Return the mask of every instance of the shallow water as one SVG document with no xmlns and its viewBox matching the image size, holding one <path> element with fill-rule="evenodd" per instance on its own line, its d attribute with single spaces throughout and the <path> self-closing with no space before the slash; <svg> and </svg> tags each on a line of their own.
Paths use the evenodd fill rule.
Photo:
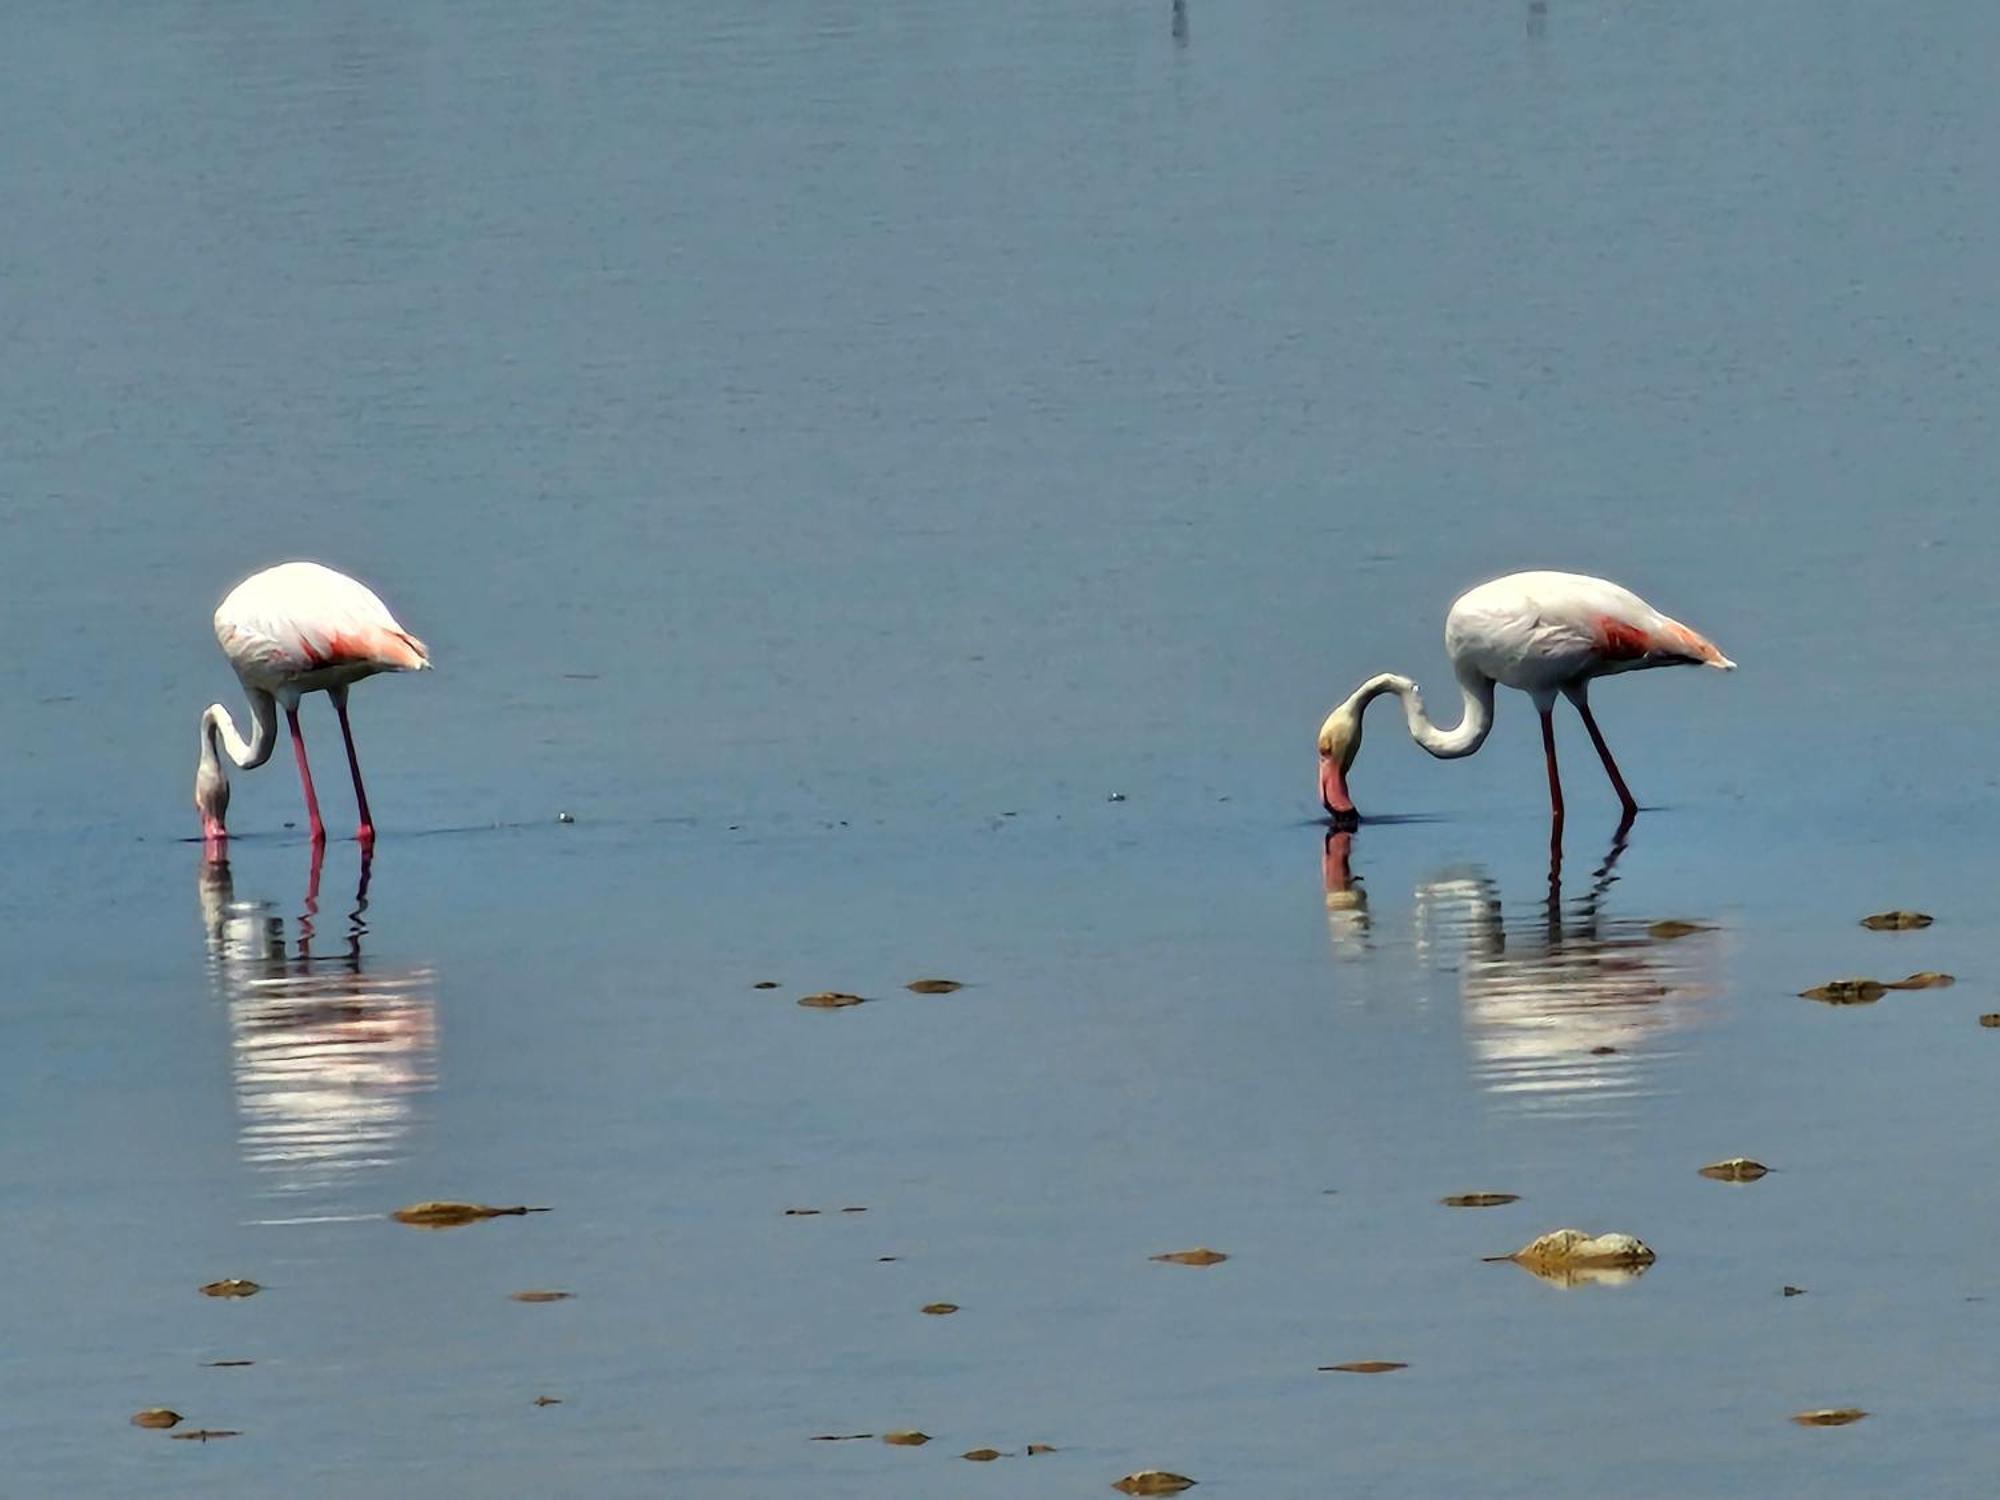
<svg viewBox="0 0 2000 1500">
<path fill-rule="evenodd" d="M 11 232 L 0 245 L 0 522 L 13 667 L 1 895 L 14 1316 L 0 1356 L 0 1423 L 24 1494 L 775 1493 L 1089 1492 L 1152 1465 L 1247 1495 L 1370 1483 L 1415 1495 L 1983 1494 L 1995 1473 L 1992 1104 L 1993 701 L 1973 688 L 1993 619 L 1991 197 L 1980 186 L 2000 140 L 1990 8 L 1548 4 L 1544 7 L 785 5 L 743 14 L 612 5 L 557 23 L 529 6 L 26 8 L 0 58 Z M 1476 760 L 1433 764 L 1380 713 L 1352 782 L 1371 823 L 1330 856 L 1313 807 L 1311 733 L 1331 701 L 1378 667 L 1439 678 L 1438 621 L 1459 587 L 1524 564 L 1606 571 L 1712 635 L 1744 668 L 1606 683 L 1598 712 L 1647 811 L 1621 843 L 1583 735 L 1562 724 L 1572 815 L 1552 873 L 1534 721 L 1515 700 Z M 203 867 L 186 798 L 200 707 L 235 694 L 206 617 L 242 572 L 302 552 L 367 577 L 436 654 L 438 673 L 359 688 L 354 713 L 382 836 L 366 876 L 347 842 L 314 875 L 285 765 L 238 778 L 228 870 Z M 1563 1289 L 1482 1260 L 1563 1224 L 1640 1234 L 1661 1259 L 1631 1284 Z M 1834 1010 L 1795 997 L 1823 979 L 1940 968 L 1961 983 Z M 425 1233 L 382 1216 L 433 1196 L 551 1206 L 552 1213 Z M 305 712 L 333 824 L 349 816 L 330 714 Z M 179 1444 L 124 1420 L 162 1402 L 237 1440 Z M 1856 921 L 1890 905 L 1935 912 L 1929 931 L 1877 935 Z M 1873 1415 L 1840 1431 L 1792 1427 L 1792 1411 L 1855 1404 Z M 1778 1169 L 1740 1187 L 1695 1172 L 1742 1153 Z M 808 1440 L 902 1427 L 934 1434 L 927 1448 Z M 1147 1259 L 1201 1244 L 1231 1257 L 1201 1270 Z M 242 1302 L 195 1294 L 224 1275 L 267 1287 Z M 1375 1379 L 1317 1371 L 1359 1358 L 1408 1362 Z M 834 1012 L 793 1003 L 828 987 L 871 997 Z M 1490 1210 L 1437 1205 L 1473 1189 L 1522 1195 Z M 962 1450 L 1061 1450 L 965 1466 Z"/>
</svg>

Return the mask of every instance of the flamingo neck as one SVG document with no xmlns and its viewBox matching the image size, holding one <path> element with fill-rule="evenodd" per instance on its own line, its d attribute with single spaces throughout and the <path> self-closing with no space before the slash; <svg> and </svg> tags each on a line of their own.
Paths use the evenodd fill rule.
<svg viewBox="0 0 2000 1500">
<path fill-rule="evenodd" d="M 1418 686 L 1408 677 L 1390 673 L 1380 674 L 1362 685 L 1351 699 L 1357 719 L 1370 701 L 1386 693 L 1393 693 L 1401 699 L 1412 739 L 1433 757 L 1448 759 L 1469 756 L 1478 750 L 1490 732 L 1493 721 L 1494 683 L 1480 674 L 1467 671 L 1460 676 L 1463 705 L 1460 721 L 1453 729 L 1443 729 L 1428 718 Z"/>
<path fill-rule="evenodd" d="M 239 769 L 253 769 L 262 765 L 270 758 L 276 742 L 276 702 L 270 693 L 257 689 L 249 689 L 249 696 L 252 719 L 252 736 L 247 742 L 240 734 L 227 708 L 220 703 L 212 704 L 203 714 L 201 720 L 201 765 L 222 775 L 217 743 Z"/>
</svg>

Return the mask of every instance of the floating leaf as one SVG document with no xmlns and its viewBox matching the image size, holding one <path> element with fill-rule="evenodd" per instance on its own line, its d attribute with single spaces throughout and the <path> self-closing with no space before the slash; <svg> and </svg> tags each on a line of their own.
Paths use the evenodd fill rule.
<svg viewBox="0 0 2000 1500">
<path fill-rule="evenodd" d="M 1710 925 L 1679 919 L 1669 919 L 1651 923 L 1647 930 L 1650 937 L 1662 941 L 1670 941 L 1700 932 L 1713 930 Z"/>
<path fill-rule="evenodd" d="M 1886 983 L 1885 988 L 1900 991 L 1949 987 L 1956 983 L 1954 976 L 1937 971 L 1918 971 L 1901 980 Z"/>
<path fill-rule="evenodd" d="M 842 992 L 820 992 L 800 998 L 797 1004 L 803 1007 L 829 1009 L 846 1008 L 864 1003 L 865 997 Z"/>
<path fill-rule="evenodd" d="M 931 1441 L 930 1436 L 918 1430 L 897 1430 L 883 1434 L 882 1441 L 887 1444 L 898 1446 L 921 1446 Z"/>
<path fill-rule="evenodd" d="M 574 1293 L 558 1290 L 523 1290 L 509 1294 L 511 1300 L 526 1303 L 549 1303 L 572 1299 Z"/>
<path fill-rule="evenodd" d="M 172 1440 L 184 1440 L 205 1442 L 212 1439 L 231 1438 L 242 1434 L 238 1430 L 219 1430 L 197 1429 L 189 1431 L 169 1434 Z"/>
<path fill-rule="evenodd" d="M 1372 1360 L 1365 1360 L 1318 1367 L 1321 1372 L 1339 1372 L 1365 1374 L 1379 1374 L 1407 1368 L 1407 1364 L 1403 1362 Z"/>
<path fill-rule="evenodd" d="M 923 978 L 911 982 L 905 987 L 912 992 L 925 995 L 953 993 L 963 987 L 962 983 L 954 980 L 937 978 Z"/>
<path fill-rule="evenodd" d="M 1923 929 L 1932 925 L 1934 919 L 1928 914 L 1905 910 L 1895 910 L 1868 916 L 1861 920 L 1861 926 L 1876 931 Z"/>
<path fill-rule="evenodd" d="M 1058 1451 L 1053 1445 L 1042 1443 L 1029 1443 L 1024 1451 L 1029 1456 L 1037 1456 Z"/>
<path fill-rule="evenodd" d="M 2000 1028 L 2000 1012 L 1981 1014 L 1978 1018 L 1978 1024 L 1983 1027 L 1992 1028 Z"/>
<path fill-rule="evenodd" d="M 1782 1287 L 1782 1295 L 1787 1298 L 1806 1294 L 1806 1289 L 1788 1284 Z"/>
<path fill-rule="evenodd" d="M 1834 1005 L 1858 1005 L 1875 1003 L 1887 992 L 1887 986 L 1873 979 L 1845 979 L 1832 981 L 1800 993 L 1802 997 Z"/>
<path fill-rule="evenodd" d="M 1501 1192 L 1475 1192 L 1444 1197 L 1440 1201 L 1442 1205 L 1457 1208 L 1480 1208 L 1504 1205 L 1518 1201 L 1519 1195 Z"/>
<path fill-rule="evenodd" d="M 546 1395 L 537 1395 L 533 1400 L 533 1404 L 540 1408 L 556 1404 L 563 1404 L 563 1399 Z"/>
<path fill-rule="evenodd" d="M 752 986 L 753 989 L 762 990 L 769 990 L 779 988 L 779 983 L 775 981 L 757 981 Z"/>
<path fill-rule="evenodd" d="M 1229 1259 L 1226 1253 L 1206 1248 L 1196 1248 L 1183 1251 L 1159 1254 L 1149 1257 L 1152 1261 L 1199 1267 L 1207 1267 Z"/>
<path fill-rule="evenodd" d="M 1715 1180 L 1743 1183 L 1755 1181 L 1768 1173 L 1770 1168 L 1752 1159 L 1739 1157 L 1715 1162 L 1698 1169 L 1700 1175 Z"/>
<path fill-rule="evenodd" d="M 979 1448 L 965 1452 L 960 1456 L 965 1460 L 977 1462 L 989 1462 L 1004 1456 L 1000 1451 L 990 1448 Z"/>
<path fill-rule="evenodd" d="M 1198 1481 L 1168 1471 L 1156 1470 L 1146 1470 L 1133 1473 L 1113 1483 L 1112 1487 L 1129 1495 L 1144 1496 L 1176 1494 L 1194 1486 Z"/>
<path fill-rule="evenodd" d="M 817 1442 L 840 1442 L 872 1439 L 875 1435 L 871 1433 L 858 1433 L 856 1434 L 826 1434 L 816 1435 L 809 1440 Z"/>
<path fill-rule="evenodd" d="M 1571 1227 L 1545 1233 L 1509 1256 L 1489 1257 L 1494 1260 L 1511 1260 L 1544 1279 L 1567 1285 L 1616 1282 L 1632 1279 L 1655 1261 L 1654 1251 L 1633 1236 L 1615 1233 L 1593 1236 Z"/>
<path fill-rule="evenodd" d="M 251 1280 L 236 1278 L 229 1278 L 206 1284 L 198 1288 L 203 1295 L 218 1298 L 248 1298 L 262 1290 L 261 1285 Z"/>
<path fill-rule="evenodd" d="M 403 1224 L 434 1229 L 456 1227 L 498 1217 L 550 1212 L 549 1208 L 522 1206 L 496 1206 L 446 1200 L 431 1200 L 408 1205 L 393 1212 L 390 1217 Z"/>
<path fill-rule="evenodd" d="M 786 1216 L 816 1216 L 822 1213 L 821 1209 L 814 1208 L 794 1207 L 785 1209 L 782 1213 Z"/>
<path fill-rule="evenodd" d="M 1860 1420 L 1869 1414 L 1865 1411 L 1857 1408 L 1836 1408 L 1804 1411 L 1794 1415 L 1791 1420 L 1799 1425 L 1827 1427 L 1847 1425 Z"/>
<path fill-rule="evenodd" d="M 143 1409 L 133 1414 L 130 1419 L 131 1425 L 151 1429 L 167 1429 L 178 1425 L 183 1419 L 182 1415 L 168 1408 L 161 1407 Z"/>
<path fill-rule="evenodd" d="M 957 1304 L 946 1302 L 936 1302 L 922 1307 L 921 1311 L 925 1314 L 935 1316 L 944 1316 L 952 1314 L 960 1310 Z"/>
</svg>

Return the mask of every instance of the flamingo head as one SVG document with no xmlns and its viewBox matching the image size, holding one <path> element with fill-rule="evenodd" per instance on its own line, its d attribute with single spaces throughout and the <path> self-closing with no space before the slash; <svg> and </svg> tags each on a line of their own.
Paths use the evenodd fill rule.
<svg viewBox="0 0 2000 1500">
<path fill-rule="evenodd" d="M 1362 736 L 1362 722 L 1360 710 L 1350 700 L 1333 711 L 1323 723 L 1318 738 L 1320 796 L 1326 811 L 1339 823 L 1350 823 L 1356 819 L 1356 809 L 1347 789 L 1346 776 L 1358 753 Z"/>
<path fill-rule="evenodd" d="M 218 760 L 213 753 L 203 755 L 198 765 L 194 790 L 194 805 L 201 814 L 204 839 L 212 842 L 227 838 L 225 822 L 230 796 L 230 786 Z"/>
</svg>

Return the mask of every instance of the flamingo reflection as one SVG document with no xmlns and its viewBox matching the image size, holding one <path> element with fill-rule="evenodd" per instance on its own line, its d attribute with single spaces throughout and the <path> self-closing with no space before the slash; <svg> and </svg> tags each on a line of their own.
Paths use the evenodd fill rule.
<svg viewBox="0 0 2000 1500">
<path fill-rule="evenodd" d="M 396 1160 L 411 1124 L 416 1096 L 436 1084 L 437 1025 L 434 975 L 428 968 L 373 969 L 363 958 L 372 858 L 364 848 L 354 900 L 339 938 L 328 944 L 318 932 L 323 846 L 314 846 L 305 898 L 288 938 L 286 920 L 269 901 L 237 899 L 228 859 L 203 859 L 199 887 L 212 986 L 228 1010 L 242 1154 L 248 1166 L 272 1175 L 280 1192 L 313 1193 L 330 1189 L 359 1171 Z"/>
<path fill-rule="evenodd" d="M 1498 883 L 1479 865 L 1446 868 L 1416 886 L 1412 912 L 1414 954 L 1420 969 L 1454 978 L 1475 1075 L 1483 1088 L 1521 1108 L 1574 1114 L 1647 1092 L 1646 1069 L 1661 1056 L 1671 1034 L 1696 1024 L 1718 986 L 1715 933 L 1678 927 L 1654 932 L 1647 918 L 1615 915 L 1609 905 L 1632 826 L 1622 822 L 1582 892 L 1565 900 L 1560 835 L 1552 839 L 1546 892 L 1509 918 Z M 1322 868 L 1336 955 L 1352 958 L 1365 944 L 1368 914 L 1350 865 L 1351 844 L 1335 850 L 1330 834 Z"/>
</svg>

